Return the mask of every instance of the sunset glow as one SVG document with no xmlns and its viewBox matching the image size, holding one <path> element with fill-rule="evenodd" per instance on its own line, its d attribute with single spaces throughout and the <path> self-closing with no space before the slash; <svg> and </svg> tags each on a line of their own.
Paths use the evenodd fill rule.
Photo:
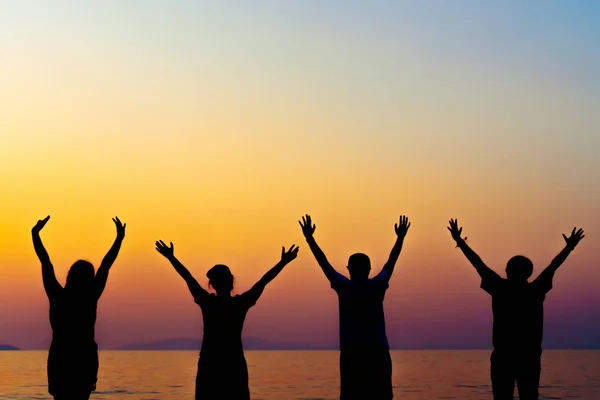
<svg viewBox="0 0 600 400">
<path fill-rule="evenodd" d="M 490 299 L 480 288 L 477 274 L 456 248 L 446 228 L 449 218 L 458 218 L 471 246 L 499 273 L 515 253 L 530 256 L 538 272 L 563 248 L 562 234 L 576 226 L 584 228 L 587 236 L 559 272 L 546 302 L 546 343 L 561 346 L 599 346 L 600 262 L 600 158 L 600 52 L 598 23 L 582 5 L 537 3 L 536 14 L 520 2 L 506 2 L 503 10 L 484 2 L 437 2 L 435 7 L 415 2 L 355 2 L 343 8 L 344 2 L 230 2 L 157 1 L 143 8 L 136 2 L 103 1 L 90 6 L 67 0 L 44 3 L 26 0 L 3 6 L 0 28 L 0 67 L 0 159 L 2 195 L 0 218 L 0 341 L 24 348 L 46 349 L 51 335 L 39 264 L 32 247 L 30 230 L 38 219 L 52 215 L 41 234 L 62 283 L 72 262 L 83 257 L 97 266 L 114 239 L 114 215 L 127 223 L 127 235 L 98 308 L 97 339 L 102 349 L 172 337 L 202 337 L 202 316 L 182 280 L 153 247 L 157 239 L 175 243 L 175 254 L 204 286 L 208 269 L 219 262 L 232 267 L 238 293 L 247 289 L 279 260 L 281 246 L 300 245 L 300 255 L 267 289 L 246 320 L 245 336 L 304 344 L 337 343 L 337 299 L 308 249 L 297 221 L 309 212 L 317 226 L 315 237 L 335 267 L 345 275 L 348 255 L 364 251 L 378 273 L 395 241 L 394 224 L 403 213 L 412 221 L 385 303 L 388 337 L 393 348 L 489 347 L 491 327 Z M 559 319 L 567 317 L 571 338 L 564 338 Z"/>
</svg>

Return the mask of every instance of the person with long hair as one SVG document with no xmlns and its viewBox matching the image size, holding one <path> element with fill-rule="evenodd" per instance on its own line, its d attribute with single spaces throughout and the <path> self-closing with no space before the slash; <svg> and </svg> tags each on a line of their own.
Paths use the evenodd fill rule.
<svg viewBox="0 0 600 400">
<path fill-rule="evenodd" d="M 250 308 L 255 305 L 266 286 L 270 282 L 282 271 L 284 267 L 297 257 L 298 247 L 293 244 L 287 252 L 282 246 L 281 260 L 260 279 L 251 289 L 240 295 L 231 296 L 234 286 L 234 278 L 229 268 L 225 265 L 215 265 L 206 274 L 210 285 L 217 294 L 210 293 L 200 285 L 183 264 L 175 257 L 173 242 L 168 246 L 162 241 L 156 241 L 156 250 L 168 260 L 186 283 L 195 301 L 201 308 L 204 322 L 204 332 L 198 365 L 195 395 L 195 400 L 249 400 L 248 371 L 242 344 L 242 331 L 245 318 Z"/>
<path fill-rule="evenodd" d="M 34 249 L 41 263 L 43 283 L 50 305 L 49 317 L 52 330 L 52 339 L 47 362 L 48 390 L 55 400 L 87 400 L 96 387 L 99 366 L 98 357 L 98 347 L 95 341 L 95 328 L 97 303 L 105 288 L 110 268 L 116 259 L 125 235 L 125 225 L 117 218 L 112 218 L 117 230 L 116 239 L 96 272 L 90 262 L 83 260 L 76 261 L 69 270 L 64 288 L 57 280 L 53 265 L 40 237 L 40 232 L 51 217 L 47 216 L 33 227 L 32 234 Z"/>
</svg>

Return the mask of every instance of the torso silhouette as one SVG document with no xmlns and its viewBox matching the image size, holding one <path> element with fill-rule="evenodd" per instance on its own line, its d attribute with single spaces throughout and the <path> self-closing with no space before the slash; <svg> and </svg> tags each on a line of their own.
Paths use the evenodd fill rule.
<svg viewBox="0 0 600 400">
<path fill-rule="evenodd" d="M 336 292 L 339 298 L 340 332 L 340 345 L 341 349 L 353 347 L 375 346 L 389 348 L 386 333 L 383 302 L 388 285 L 389 276 L 383 271 L 374 278 L 362 281 L 353 281 L 336 272 L 331 282 L 331 286 Z"/>
<path fill-rule="evenodd" d="M 250 291 L 240 295 L 223 297 L 212 294 L 199 294 L 195 297 L 202 310 L 204 325 L 204 333 L 198 366 L 198 372 L 196 380 L 196 399 L 218 400 L 246 400 L 250 398 L 248 383 L 248 372 L 242 344 L 242 331 L 245 318 L 248 311 L 256 302 L 257 298 Z"/>
<path fill-rule="evenodd" d="M 543 304 L 547 292 L 551 289 L 551 283 L 538 279 L 530 283 L 526 282 L 516 283 L 498 277 L 494 279 L 482 280 L 481 288 L 491 294 L 494 320 L 493 327 L 493 345 L 496 350 L 523 352 L 540 352 L 542 347 L 544 316 Z"/>
<path fill-rule="evenodd" d="M 71 295 L 63 289 L 50 299 L 50 322 L 53 332 L 53 340 L 74 344 L 86 344 L 95 343 L 95 327 L 97 307 L 97 302 L 95 296 L 87 294 L 79 295 Z"/>
<path fill-rule="evenodd" d="M 245 318 L 250 307 L 254 305 L 249 296 L 239 295 L 228 297 L 219 297 L 211 293 L 200 305 L 203 313 L 204 329 L 204 335 L 202 345 L 202 353 L 212 352 L 221 353 L 230 353 L 243 352 L 242 339 L 242 331 Z"/>
<path fill-rule="evenodd" d="M 66 390 L 79 389 L 84 392 L 94 390 L 97 378 L 98 363 L 97 346 L 94 333 L 96 320 L 97 300 L 95 291 L 72 293 L 62 288 L 49 296 L 50 306 L 49 316 L 53 334 L 48 359 L 49 390 L 51 394 L 62 393 Z"/>
</svg>

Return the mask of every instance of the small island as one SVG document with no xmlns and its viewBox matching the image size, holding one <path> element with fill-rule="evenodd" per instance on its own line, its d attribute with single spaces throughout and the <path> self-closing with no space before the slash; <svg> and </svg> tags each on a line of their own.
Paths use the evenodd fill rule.
<svg viewBox="0 0 600 400">
<path fill-rule="evenodd" d="M 0 351 L 15 351 L 20 350 L 20 349 L 14 346 L 6 344 L 0 344 Z"/>
</svg>

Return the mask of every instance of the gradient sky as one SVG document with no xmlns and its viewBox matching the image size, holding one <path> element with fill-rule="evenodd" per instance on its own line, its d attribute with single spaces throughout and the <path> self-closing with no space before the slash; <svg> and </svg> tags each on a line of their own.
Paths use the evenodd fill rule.
<svg viewBox="0 0 600 400">
<path fill-rule="evenodd" d="M 576 226 L 586 229 L 586 238 L 557 275 L 555 287 L 546 300 L 546 346 L 600 346 L 600 158 L 600 3 L 593 1 L 303 1 L 52 1 L 4 1 L 0 15 L 0 178 L 0 342 L 27 348 L 46 348 L 51 334 L 38 262 L 30 241 L 30 229 L 40 217 L 53 216 L 42 235 L 62 283 L 72 262 L 81 257 L 98 264 L 115 237 L 111 217 L 118 215 L 127 225 L 127 237 L 98 309 L 97 339 L 102 349 L 171 337 L 201 337 L 202 318 L 184 283 L 152 246 L 156 238 L 174 242 L 177 256 L 205 286 L 207 269 L 218 262 L 232 267 L 238 292 L 243 292 L 279 259 L 281 245 L 300 244 L 300 256 L 268 288 L 247 319 L 244 335 L 291 342 L 337 343 L 337 299 L 306 246 L 296 220 L 311 212 L 317 225 L 316 238 L 332 262 L 343 272 L 350 253 L 367 252 L 378 269 L 385 261 L 394 239 L 393 225 L 401 213 L 413 221 L 385 302 L 389 340 L 394 347 L 487 347 L 491 340 L 491 300 L 479 287 L 477 274 L 455 247 L 445 227 L 449 218 L 457 217 L 474 249 L 498 272 L 517 253 L 531 257 L 538 273 L 564 245 L 561 234 Z"/>
</svg>

